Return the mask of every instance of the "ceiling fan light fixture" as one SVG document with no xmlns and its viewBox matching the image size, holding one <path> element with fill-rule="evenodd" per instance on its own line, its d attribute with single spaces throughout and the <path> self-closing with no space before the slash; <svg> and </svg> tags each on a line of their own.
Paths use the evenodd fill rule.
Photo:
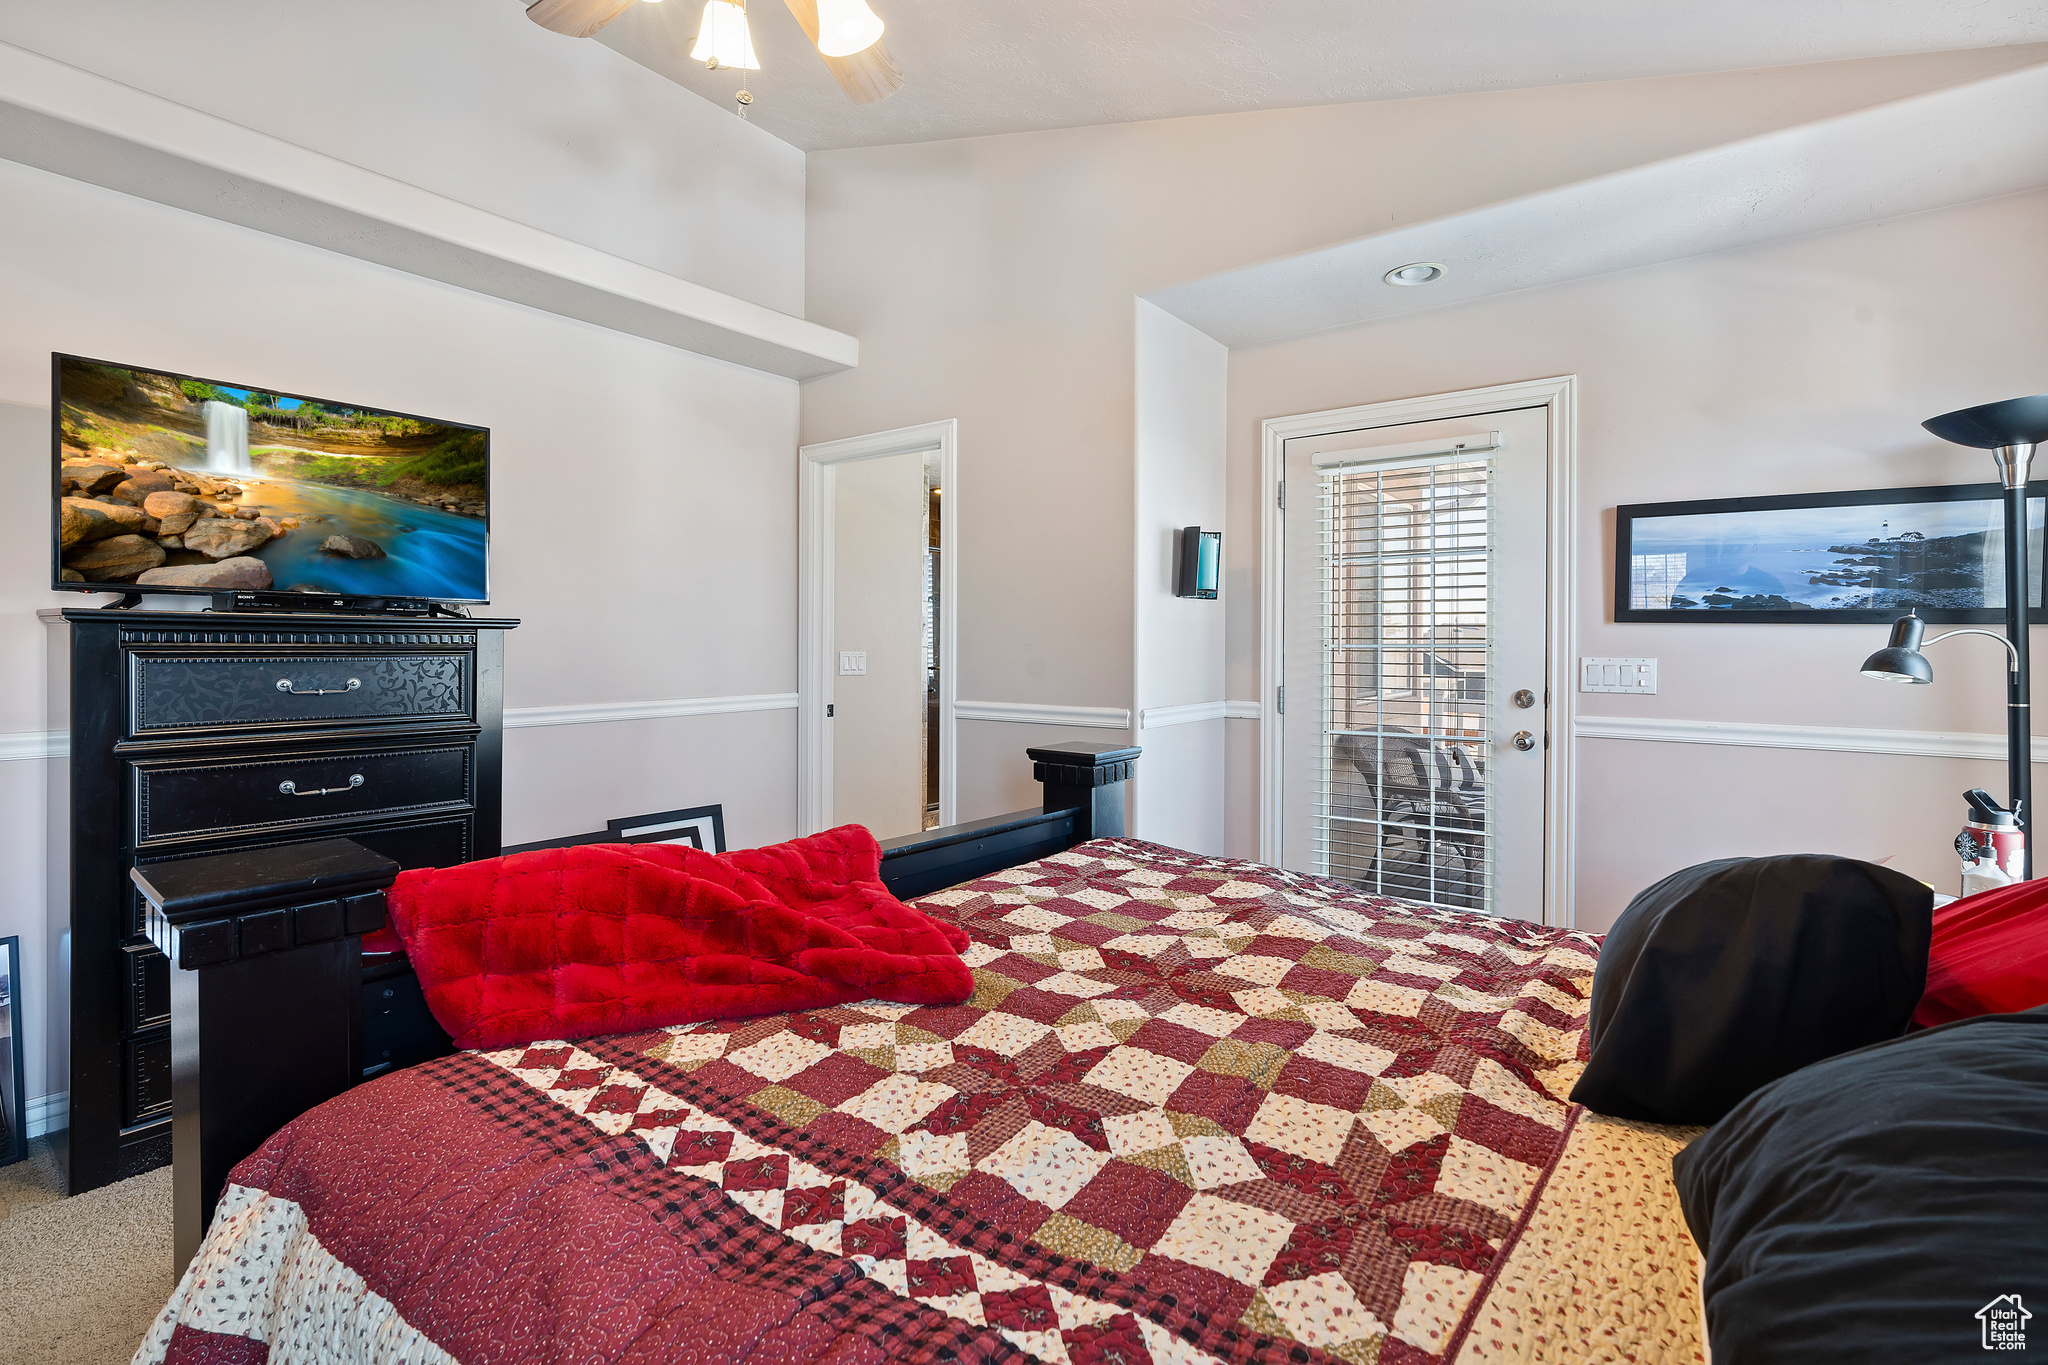
<svg viewBox="0 0 2048 1365">
<path fill-rule="evenodd" d="M 1398 286 L 1417 286 L 1436 282 L 1446 276 L 1447 270 L 1443 264 L 1435 262 L 1416 262 L 1391 269 L 1382 277 L 1387 284 Z"/>
<path fill-rule="evenodd" d="M 881 38 L 885 25 L 863 0 L 818 0 L 817 9 L 818 24 L 817 47 L 827 57 L 846 57 L 865 50 Z"/>
<path fill-rule="evenodd" d="M 709 0 L 705 5 L 696 44 L 690 54 L 692 59 L 704 62 L 712 69 L 737 68 L 744 70 L 759 70 L 760 66 L 753 47 L 743 7 L 728 0 Z"/>
</svg>

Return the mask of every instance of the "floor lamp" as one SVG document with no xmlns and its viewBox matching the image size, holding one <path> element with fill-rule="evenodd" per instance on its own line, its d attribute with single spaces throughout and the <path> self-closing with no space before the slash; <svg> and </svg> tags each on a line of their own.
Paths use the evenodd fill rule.
<svg viewBox="0 0 2048 1365">
<path fill-rule="evenodd" d="M 2024 834 L 2031 825 L 2031 762 L 2027 484 L 2031 459 L 2037 445 L 2048 441 L 2048 393 L 1950 412 L 1922 423 L 1929 432 L 1949 442 L 1992 451 L 2003 489 L 2005 612 L 2005 642 L 2009 655 L 2008 694 L 2008 743 L 2009 797 L 2016 824 Z M 1914 614 L 1895 621 L 1890 645 L 1864 661 L 1864 676 L 1906 683 L 1931 683 L 1932 669 L 1920 652 L 1923 622 Z M 2032 878 L 2033 842 L 2029 836 L 2024 845 L 2024 877 Z M 1952 634 L 1991 634 L 1983 631 L 1957 631 Z"/>
</svg>

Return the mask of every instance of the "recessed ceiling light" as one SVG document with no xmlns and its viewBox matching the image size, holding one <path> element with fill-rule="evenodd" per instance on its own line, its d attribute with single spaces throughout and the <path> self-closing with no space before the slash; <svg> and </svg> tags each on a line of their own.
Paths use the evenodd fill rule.
<svg viewBox="0 0 2048 1365">
<path fill-rule="evenodd" d="M 1446 267 L 1440 263 L 1430 262 L 1418 262 L 1397 267 L 1387 272 L 1383 278 L 1389 285 L 1414 286 L 1436 282 L 1446 275 Z"/>
</svg>

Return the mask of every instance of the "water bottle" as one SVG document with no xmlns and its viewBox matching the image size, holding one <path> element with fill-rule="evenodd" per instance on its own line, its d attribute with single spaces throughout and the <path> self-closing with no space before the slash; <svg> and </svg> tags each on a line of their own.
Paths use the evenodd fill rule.
<svg viewBox="0 0 2048 1365">
<path fill-rule="evenodd" d="M 2024 880 L 2025 837 L 2014 812 L 2005 810 L 1982 789 L 1972 789 L 1963 795 L 1969 809 L 1965 827 L 1954 842 L 1961 861 L 1961 896 L 1965 896 Z"/>
</svg>

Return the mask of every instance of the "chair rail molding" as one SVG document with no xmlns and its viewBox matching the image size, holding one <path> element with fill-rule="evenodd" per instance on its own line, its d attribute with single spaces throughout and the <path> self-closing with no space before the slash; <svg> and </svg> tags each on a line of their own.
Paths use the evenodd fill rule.
<svg viewBox="0 0 2048 1365">
<path fill-rule="evenodd" d="M 514 729 L 733 714 L 796 709 L 799 702 L 798 693 L 784 693 L 682 698 L 509 708 L 504 713 L 504 728 Z M 59 731 L 0 732 L 0 762 L 68 757 L 68 733 Z"/>
<path fill-rule="evenodd" d="M 797 709 L 797 693 L 779 693 L 570 705 L 509 708 L 504 712 L 504 728 L 509 729 L 746 713 Z"/>
<path fill-rule="evenodd" d="M 455 200 L 6 43 L 0 43 L 0 158 L 476 292 L 796 380 L 844 371 L 859 361 L 856 338 Z"/>
<path fill-rule="evenodd" d="M 1575 738 L 1717 745 L 1731 747 L 1774 748 L 1880 755 L 1970 759 L 2004 762 L 2007 756 L 2006 735 L 1979 732 L 1931 731 L 1590 715 L 1579 715 L 1572 724 Z M 2048 736 L 2033 741 L 2033 762 L 2048 762 Z"/>
<path fill-rule="evenodd" d="M 1213 701 L 1161 707 L 1144 708 L 1139 711 L 1139 729 L 1148 729 L 1225 719 L 1229 714 L 1230 703 L 1226 701 Z"/>
<path fill-rule="evenodd" d="M 1048 725 L 1103 729 L 1128 730 L 1131 724 L 1131 711 L 1121 708 L 979 701 L 962 701 L 956 703 L 955 716 L 961 720 Z"/>
<path fill-rule="evenodd" d="M 1261 422 L 1260 620 L 1259 859 L 1277 865 L 1282 849 L 1283 746 L 1277 699 L 1283 675 L 1284 566 L 1284 513 L 1274 496 L 1284 472 L 1286 441 L 1411 423 L 1469 417 L 1516 408 L 1544 407 L 1547 416 L 1546 537 L 1548 696 L 1561 699 L 1571 697 L 1576 638 L 1577 533 L 1576 529 L 1577 375 L 1564 375 L 1268 419 Z M 1575 926 L 1575 774 L 1571 744 L 1550 744 L 1545 767 L 1544 924 Z M 1545 722 L 1554 731 L 1564 724 L 1563 706 L 1552 706 Z"/>
</svg>

